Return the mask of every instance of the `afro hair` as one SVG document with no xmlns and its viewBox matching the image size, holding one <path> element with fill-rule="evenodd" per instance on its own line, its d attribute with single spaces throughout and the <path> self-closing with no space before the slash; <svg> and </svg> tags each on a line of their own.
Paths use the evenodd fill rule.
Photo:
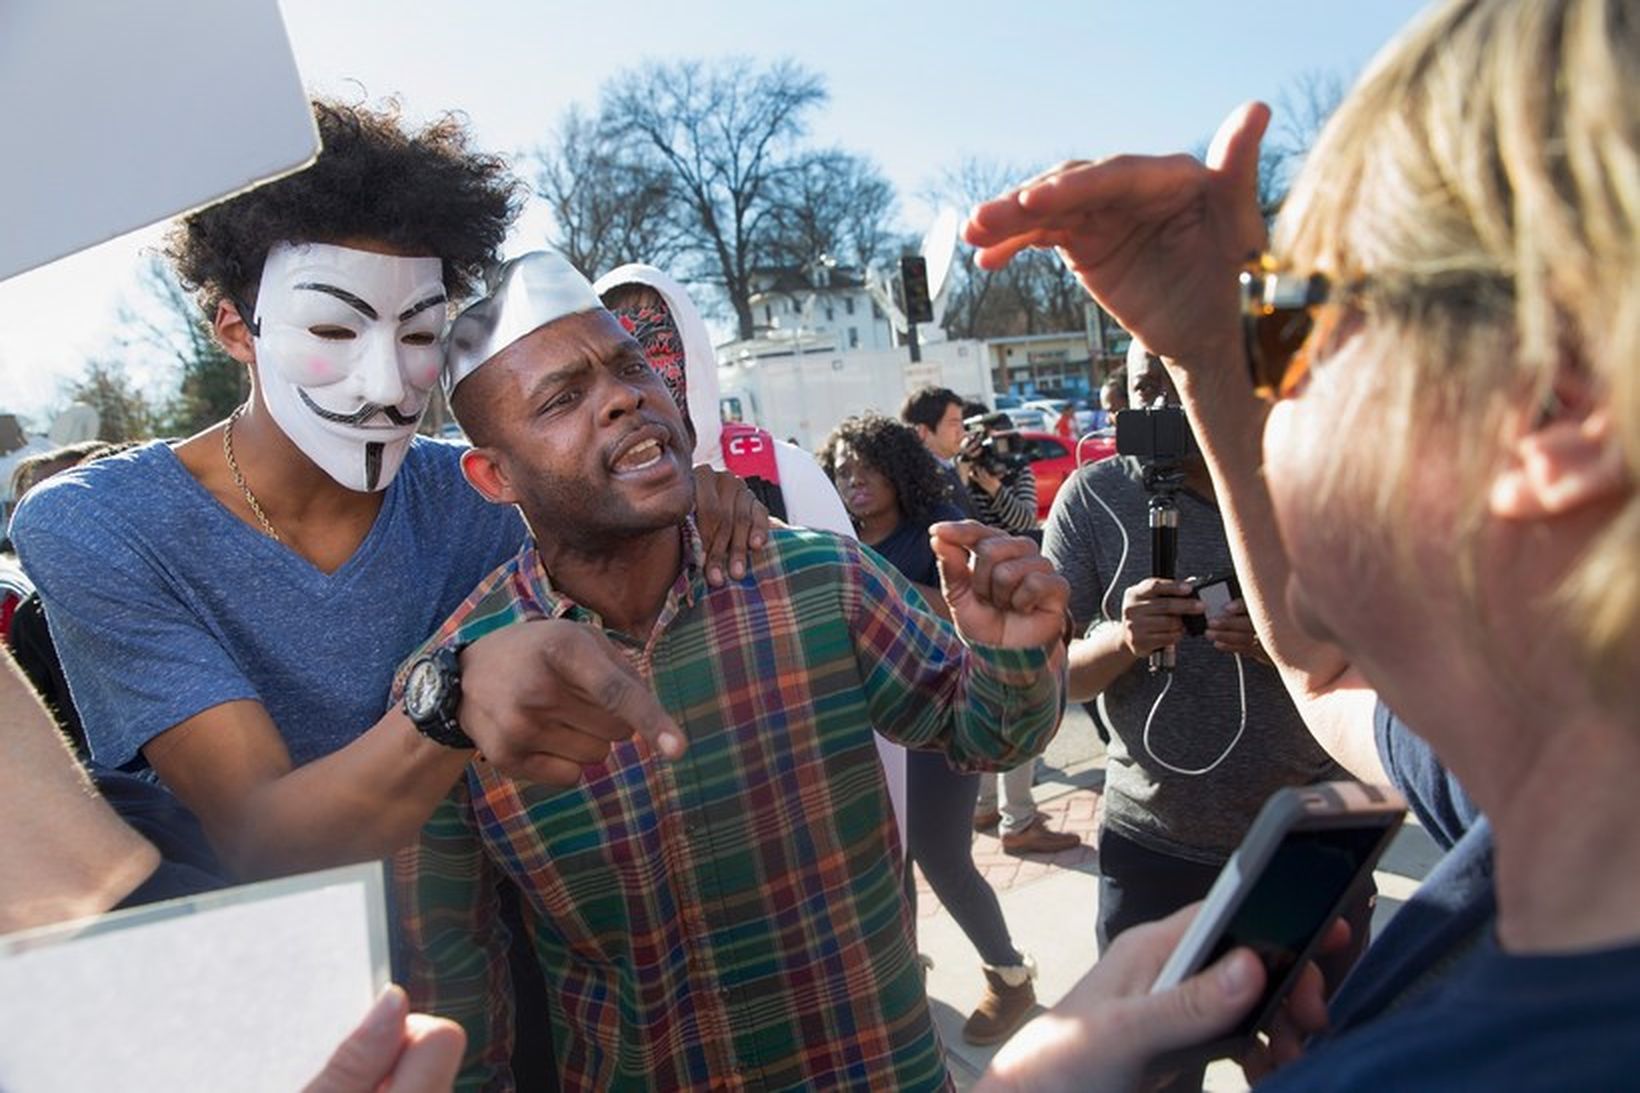
<svg viewBox="0 0 1640 1093">
<path fill-rule="evenodd" d="M 522 199 L 519 187 L 503 158 L 471 152 L 464 123 L 449 114 L 412 133 L 403 128 L 394 102 L 379 110 L 314 100 L 313 109 L 323 147 L 312 166 L 187 216 L 173 227 L 164 250 L 182 283 L 192 291 L 208 319 L 223 299 L 253 303 L 267 253 L 275 243 L 373 240 L 409 254 L 437 256 L 443 260 L 444 282 L 453 300 L 463 298 L 498 252 Z"/>
<path fill-rule="evenodd" d="M 820 450 L 819 460 L 828 477 L 836 481 L 839 445 L 846 445 L 856 456 L 888 478 L 896 493 L 899 508 L 906 519 L 919 523 L 926 522 L 937 507 L 949 502 L 949 485 L 938 463 L 910 426 L 879 414 L 868 412 L 863 415 L 845 419 L 827 436 Z"/>
</svg>

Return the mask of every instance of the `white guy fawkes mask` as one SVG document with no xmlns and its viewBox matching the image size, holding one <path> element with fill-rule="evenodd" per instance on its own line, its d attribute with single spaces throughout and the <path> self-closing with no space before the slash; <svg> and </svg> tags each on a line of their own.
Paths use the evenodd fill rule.
<svg viewBox="0 0 1640 1093">
<path fill-rule="evenodd" d="M 438 340 L 446 315 L 441 259 L 434 257 L 398 257 L 328 244 L 279 243 L 270 249 L 261 278 L 252 327 L 263 399 L 273 418 L 294 444 L 337 482 L 357 492 L 386 489 L 402 463 L 442 364 Z"/>
</svg>

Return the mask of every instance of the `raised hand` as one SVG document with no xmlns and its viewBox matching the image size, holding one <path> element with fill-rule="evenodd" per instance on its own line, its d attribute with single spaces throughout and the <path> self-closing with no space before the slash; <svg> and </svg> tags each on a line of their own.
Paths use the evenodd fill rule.
<svg viewBox="0 0 1640 1093">
<path fill-rule="evenodd" d="M 1159 355 L 1185 361 L 1215 358 L 1226 340 L 1238 337 L 1236 270 L 1263 247 L 1266 231 L 1256 198 L 1258 145 L 1269 120 L 1269 108 L 1255 102 L 1239 108 L 1221 125 L 1205 165 L 1190 156 L 1118 156 L 1100 161 L 1068 161 L 975 208 L 963 231 L 983 268 L 998 269 L 1026 246 L 1054 247 L 1082 284 L 1120 323 Z"/>
<path fill-rule="evenodd" d="M 935 523 L 930 530 L 931 545 L 937 559 L 943 597 L 950 608 L 954 625 L 965 643 L 1028 649 L 1058 644 L 1064 634 L 1069 587 L 1028 538 L 1013 536 L 974 521 Z"/>
</svg>

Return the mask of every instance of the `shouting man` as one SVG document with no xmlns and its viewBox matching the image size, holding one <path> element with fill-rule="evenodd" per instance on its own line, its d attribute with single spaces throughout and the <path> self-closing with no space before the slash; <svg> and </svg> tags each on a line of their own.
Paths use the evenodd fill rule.
<svg viewBox="0 0 1640 1093">
<path fill-rule="evenodd" d="M 490 631 L 576 620 L 620 652 L 677 726 L 651 741 L 626 735 L 610 749 L 589 735 L 580 783 L 562 790 L 512 780 L 477 762 L 397 865 L 413 995 L 421 1006 L 462 1021 L 472 1038 L 464 1080 L 476 1086 L 503 1080 L 512 1030 L 496 904 L 498 878 L 520 890 L 536 953 L 555 999 L 553 1036 L 565 1088 L 698 1088 L 717 1081 L 765 1087 L 940 1089 L 949 1084 L 901 896 L 900 850 L 871 730 L 971 769 L 1011 766 L 1045 746 L 1059 720 L 1066 585 L 1026 541 L 974 524 L 936 525 L 933 534 L 954 629 L 893 571 L 845 537 L 780 528 L 744 578 L 714 589 L 703 579 L 700 541 L 692 526 L 687 429 L 661 378 L 586 282 L 556 255 L 532 254 L 507 265 L 490 296 L 463 312 L 449 332 L 445 376 L 454 409 L 477 446 L 462 461 L 470 482 L 490 500 L 522 509 L 532 541 L 481 585 L 400 676 L 412 702 L 448 710 L 457 723 L 471 712 L 444 683 L 452 652 Z"/>
</svg>

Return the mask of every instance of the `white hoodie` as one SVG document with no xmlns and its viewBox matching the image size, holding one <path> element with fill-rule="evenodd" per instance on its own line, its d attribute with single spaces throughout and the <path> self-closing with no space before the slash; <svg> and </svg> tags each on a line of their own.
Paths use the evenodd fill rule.
<svg viewBox="0 0 1640 1093">
<path fill-rule="evenodd" d="M 698 433 L 692 461 L 724 470 L 716 357 L 711 338 L 701 315 L 682 285 L 652 265 L 633 263 L 616 268 L 597 280 L 593 288 L 601 296 L 617 286 L 641 283 L 661 295 L 678 329 L 683 350 L 688 414 Z M 838 492 L 812 455 L 792 444 L 774 438 L 774 450 L 788 524 L 824 530 L 855 537 L 854 528 Z"/>
<path fill-rule="evenodd" d="M 688 413 L 698 435 L 692 462 L 708 464 L 720 471 L 725 469 L 721 439 L 721 421 L 715 351 L 702 316 L 682 285 L 652 265 L 633 263 L 616 268 L 595 281 L 594 290 L 601 296 L 620 285 L 643 284 L 661 295 L 678 330 L 682 346 Z M 774 439 L 776 465 L 789 524 L 855 537 L 856 533 L 838 491 L 811 454 L 792 444 Z M 906 779 L 904 749 L 876 733 L 875 737 L 904 849 Z"/>
</svg>

